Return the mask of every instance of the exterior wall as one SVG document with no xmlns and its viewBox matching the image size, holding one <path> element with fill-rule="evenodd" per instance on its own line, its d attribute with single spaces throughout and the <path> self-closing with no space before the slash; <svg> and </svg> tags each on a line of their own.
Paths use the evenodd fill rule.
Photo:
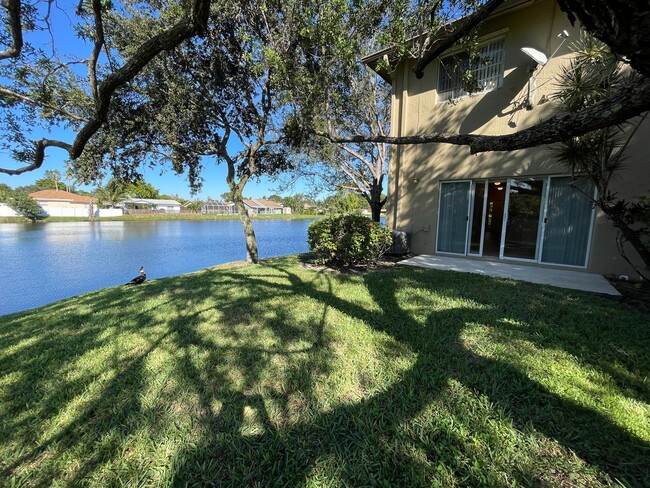
<svg viewBox="0 0 650 488">
<path fill-rule="evenodd" d="M 505 68 L 503 85 L 494 91 L 449 102 L 437 103 L 436 90 L 439 62 L 430 63 L 420 81 L 412 73 L 412 65 L 400 66 L 393 74 L 392 135 L 422 134 L 434 131 L 485 134 L 507 134 L 527 128 L 550 116 L 557 107 L 556 102 L 548 101 L 553 92 L 560 67 L 568 62 L 570 41 L 579 37 L 579 30 L 571 26 L 554 1 L 542 0 L 527 6 L 507 11 L 486 22 L 481 32 L 482 37 L 500 31 L 505 35 Z M 436 232 L 440 181 L 466 179 L 498 178 L 568 174 L 567 170 L 552 159 L 552 152 L 546 147 L 509 152 L 471 155 L 467 147 L 438 144 L 393 146 L 389 174 L 389 201 L 387 219 L 389 227 L 411 232 L 411 251 L 420 254 L 434 254 L 436 246 Z M 613 187 L 622 197 L 633 200 L 650 190 L 650 166 L 647 162 L 647 151 L 642 142 L 650 137 L 650 123 L 645 122 L 635 135 L 630 147 L 627 168 Z M 620 256 L 615 243 L 616 232 L 597 211 L 587 271 L 636 276 L 632 269 Z M 519 48 L 532 47 L 550 55 L 557 49 L 561 41 L 556 35 L 564 29 L 570 33 L 570 37 L 543 69 L 537 68 L 535 75 L 537 88 L 533 92 L 533 109 L 528 111 L 522 105 L 527 93 L 528 69 L 532 61 Z"/>
</svg>

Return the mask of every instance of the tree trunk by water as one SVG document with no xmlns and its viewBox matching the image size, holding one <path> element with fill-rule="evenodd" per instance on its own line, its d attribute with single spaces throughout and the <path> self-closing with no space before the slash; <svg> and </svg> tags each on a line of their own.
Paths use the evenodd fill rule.
<svg viewBox="0 0 650 488">
<path fill-rule="evenodd" d="M 247 256 L 246 261 L 249 263 L 255 264 L 259 263 L 258 248 L 255 234 L 251 218 L 245 206 L 242 194 L 238 188 L 231 186 L 232 198 L 238 213 L 244 232 Z"/>
</svg>

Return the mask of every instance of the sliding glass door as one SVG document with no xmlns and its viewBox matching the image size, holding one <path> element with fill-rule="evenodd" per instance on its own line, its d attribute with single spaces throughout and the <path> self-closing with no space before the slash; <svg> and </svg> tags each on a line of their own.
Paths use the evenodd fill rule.
<svg viewBox="0 0 650 488">
<path fill-rule="evenodd" d="M 542 244 L 541 262 L 584 267 L 586 265 L 593 218 L 593 208 L 590 200 L 594 195 L 594 186 L 584 178 L 575 180 L 571 177 L 551 177 L 548 192 Z"/>
<path fill-rule="evenodd" d="M 594 212 L 590 200 L 594 195 L 594 187 L 585 179 L 576 180 L 567 176 L 535 178 L 522 177 L 494 180 L 461 181 L 441 182 L 436 252 L 489 257 L 504 258 L 570 266 L 586 267 Z"/>
<path fill-rule="evenodd" d="M 473 255 L 481 256 L 483 251 L 483 241 L 482 237 L 484 230 L 485 221 L 486 193 L 486 181 L 472 181 L 470 227 L 470 233 L 468 250 L 468 254 Z"/>
<path fill-rule="evenodd" d="M 447 253 L 466 254 L 469 212 L 471 181 L 459 181 L 455 182 L 442 182 L 440 185 L 440 197 L 437 240 L 437 251 Z"/>
<path fill-rule="evenodd" d="M 542 210 L 544 183 L 544 179 L 524 178 L 515 179 L 511 178 L 508 182 L 508 189 L 506 206 L 507 212 L 505 217 L 506 225 L 502 246 L 502 257 L 530 260 L 537 260 L 538 239 L 540 230 L 540 218 Z"/>
</svg>

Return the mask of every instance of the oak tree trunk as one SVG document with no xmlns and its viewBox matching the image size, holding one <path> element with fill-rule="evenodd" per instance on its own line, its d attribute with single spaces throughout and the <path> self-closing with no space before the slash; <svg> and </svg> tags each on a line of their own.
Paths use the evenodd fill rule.
<svg viewBox="0 0 650 488">
<path fill-rule="evenodd" d="M 235 185 L 231 185 L 231 196 L 237 210 L 244 232 L 246 249 L 247 256 L 246 260 L 248 263 L 257 264 L 259 263 L 258 249 L 256 237 L 251 218 L 245 206 L 241 191 Z"/>
</svg>

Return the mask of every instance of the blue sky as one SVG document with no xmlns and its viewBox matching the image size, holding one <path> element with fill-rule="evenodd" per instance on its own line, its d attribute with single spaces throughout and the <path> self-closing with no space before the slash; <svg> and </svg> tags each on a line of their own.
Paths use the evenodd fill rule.
<svg viewBox="0 0 650 488">
<path fill-rule="evenodd" d="M 205 158 L 202 175 L 204 182 L 200 192 L 191 197 L 186 177 L 182 175 L 177 175 L 170 169 L 160 165 L 153 168 L 144 165 L 141 171 L 145 180 L 165 194 L 176 194 L 185 198 L 195 198 L 204 199 L 208 197 L 217 198 L 229 189 L 226 183 L 226 166 L 216 165 L 214 159 Z M 78 57 L 86 57 L 91 49 L 89 45 L 76 37 L 70 27 L 70 18 L 76 22 L 73 13 L 77 3 L 66 0 L 62 0 L 52 9 L 51 20 L 59 51 L 65 51 L 69 54 Z M 67 156 L 66 151 L 56 148 L 47 148 L 45 161 L 41 168 L 21 175 L 11 176 L 0 173 L 0 182 L 13 187 L 28 185 L 43 177 L 46 170 L 58 169 L 64 175 Z M 249 181 L 244 192 L 245 196 L 256 198 L 278 192 L 279 184 L 265 177 Z M 60 129 L 49 131 L 34 131 L 32 139 L 44 137 L 61 140 L 70 143 L 74 140 L 75 134 L 71 131 Z M 26 35 L 26 40 L 48 51 L 50 50 L 50 36 L 44 32 L 33 32 Z M 0 150 L 0 167 L 15 169 L 24 165 L 12 161 L 11 155 Z M 291 191 L 306 193 L 307 189 L 305 183 L 298 181 Z M 89 191 L 94 187 L 78 185 L 79 188 Z"/>
</svg>

